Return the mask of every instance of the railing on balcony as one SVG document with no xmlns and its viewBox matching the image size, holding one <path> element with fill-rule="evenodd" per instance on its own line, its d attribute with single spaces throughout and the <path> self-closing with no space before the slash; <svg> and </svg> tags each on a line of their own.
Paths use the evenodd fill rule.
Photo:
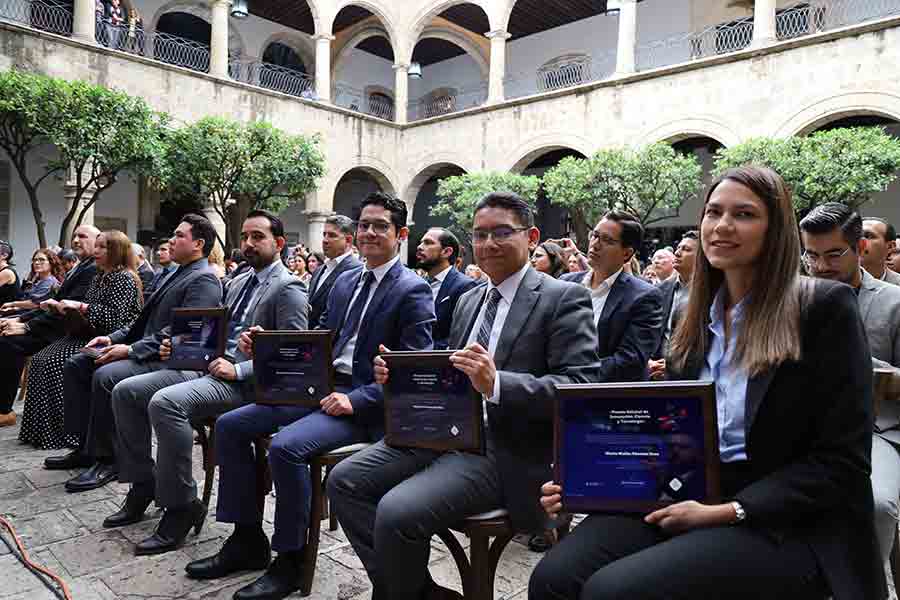
<svg viewBox="0 0 900 600">
<path fill-rule="evenodd" d="M 210 59 L 210 46 L 190 39 L 159 31 L 147 30 L 135 23 L 113 24 L 109 19 L 96 22 L 95 36 L 98 43 L 109 48 L 157 60 L 164 63 L 182 67 L 201 72 L 208 72 Z"/>
<path fill-rule="evenodd" d="M 243 56 L 232 56 L 229 61 L 229 74 L 234 80 L 299 97 L 311 99 L 315 99 L 315 80 L 302 72 L 282 66 Z"/>
<path fill-rule="evenodd" d="M 394 101 L 380 93 L 367 93 L 363 90 L 344 83 L 340 83 L 335 86 L 334 104 L 352 110 L 390 121 L 394 121 L 395 115 Z"/>
<path fill-rule="evenodd" d="M 424 119 L 452 113 L 483 105 L 487 101 L 488 91 L 487 83 L 480 82 L 457 89 L 453 88 L 442 88 L 438 91 L 427 94 L 418 100 L 410 103 L 408 107 L 408 117 L 411 121 Z"/>
<path fill-rule="evenodd" d="M 71 7 L 52 0 L 0 0 L 0 21 L 9 21 L 28 26 L 40 30 L 63 35 L 68 35 L 72 34 L 73 16 Z"/>
<path fill-rule="evenodd" d="M 562 89 L 607 78 L 614 73 L 616 64 L 615 51 L 590 56 L 584 55 L 567 55 L 546 63 L 535 72 L 524 71 L 507 75 L 504 81 L 506 98 L 515 98 Z"/>
</svg>

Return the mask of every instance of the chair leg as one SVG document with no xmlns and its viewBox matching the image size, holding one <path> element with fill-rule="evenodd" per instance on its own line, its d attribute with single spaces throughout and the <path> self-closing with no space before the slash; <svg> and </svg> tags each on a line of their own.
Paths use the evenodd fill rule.
<svg viewBox="0 0 900 600">
<path fill-rule="evenodd" d="M 338 522 L 336 514 L 330 510 L 329 501 L 326 493 L 327 487 L 326 488 L 328 478 L 334 465 L 329 465 L 326 469 L 324 477 L 322 481 L 323 509 L 323 519 L 326 518 L 329 520 L 329 531 L 333 532 L 338 530 Z"/>
<path fill-rule="evenodd" d="M 203 455 L 203 465 L 205 476 L 202 501 L 207 508 L 210 502 L 215 473 L 215 456 L 214 452 L 215 430 L 215 426 L 211 425 L 209 434 L 207 435 L 205 426 L 201 425 L 197 429 L 199 441 Z"/>
<path fill-rule="evenodd" d="M 311 592 L 312 584 L 314 579 L 321 525 L 324 495 L 321 482 L 322 478 L 322 465 L 317 459 L 310 462 L 311 490 L 311 510 L 307 540 L 303 550 L 302 562 L 304 566 L 300 586 L 301 596 L 308 596 Z"/>
<path fill-rule="evenodd" d="M 438 536 L 449 550 L 456 564 L 462 582 L 464 599 L 469 600 L 475 597 L 473 587 L 472 566 L 462 546 L 452 532 L 448 529 L 444 529 L 437 532 Z"/>
<path fill-rule="evenodd" d="M 465 594 L 466 600 L 491 600 L 493 596 L 493 587 L 494 571 L 491 567 L 490 537 L 486 536 L 477 535 L 470 537 L 470 562 L 471 568 L 469 572 L 471 595 Z"/>
<path fill-rule="evenodd" d="M 256 478 L 257 506 L 261 520 L 264 517 L 266 496 L 272 487 L 271 476 L 268 465 L 266 443 L 262 438 L 254 442 L 255 457 L 256 465 Z"/>
<path fill-rule="evenodd" d="M 23 401 L 26 395 L 27 391 L 27 385 L 30 368 L 31 361 L 31 357 L 28 357 L 25 362 L 20 381 L 19 392 L 16 401 L 17 403 Z"/>
</svg>

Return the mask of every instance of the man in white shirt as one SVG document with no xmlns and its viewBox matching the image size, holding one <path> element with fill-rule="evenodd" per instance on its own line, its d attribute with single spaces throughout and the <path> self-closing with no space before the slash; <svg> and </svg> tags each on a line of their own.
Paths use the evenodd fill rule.
<svg viewBox="0 0 900 600">
<path fill-rule="evenodd" d="M 322 248 L 326 259 L 324 263 L 316 269 L 309 283 L 309 298 L 310 308 L 309 323 L 311 328 L 317 328 L 322 314 L 325 310 L 329 294 L 338 276 L 345 271 L 362 268 L 362 264 L 353 254 L 351 250 L 353 244 L 355 229 L 355 225 L 351 219 L 343 215 L 333 215 L 326 218 L 323 228 L 323 235 Z"/>
<path fill-rule="evenodd" d="M 674 254 L 669 247 L 657 250 L 652 257 L 652 264 L 660 282 L 662 282 L 670 278 L 674 272 Z"/>
<path fill-rule="evenodd" d="M 886 263 L 888 256 L 896 247 L 896 231 L 893 225 L 883 219 L 875 217 L 868 217 L 863 220 L 863 236 L 867 241 L 866 247 L 859 258 L 864 269 L 876 279 L 895 285 L 900 285 L 900 274 L 890 269 Z"/>
</svg>

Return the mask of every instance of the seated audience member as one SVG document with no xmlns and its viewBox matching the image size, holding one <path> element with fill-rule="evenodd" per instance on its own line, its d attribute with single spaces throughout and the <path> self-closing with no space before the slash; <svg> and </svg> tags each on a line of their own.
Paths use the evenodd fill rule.
<svg viewBox="0 0 900 600">
<path fill-rule="evenodd" d="M 674 267 L 676 276 L 661 283 L 658 288 L 663 296 L 663 318 L 664 328 L 658 348 L 653 353 L 648 365 L 650 378 L 656 380 L 665 378 L 665 358 L 668 352 L 669 343 L 674 326 L 676 315 L 680 313 L 687 302 L 690 291 L 690 286 L 699 239 L 699 231 L 689 231 L 684 236 L 675 251 Z"/>
<path fill-rule="evenodd" d="M 624 272 L 623 267 L 643 244 L 643 227 L 630 212 L 608 211 L 590 234 L 589 260 L 591 268 L 587 272 L 563 275 L 563 280 L 580 284 L 590 290 L 593 310 L 593 319 L 598 331 L 600 365 L 599 376 L 602 381 L 638 381 L 646 379 L 648 359 L 658 347 L 663 325 L 662 316 L 662 299 L 659 289 Z"/>
<path fill-rule="evenodd" d="M 227 328 L 226 355 L 210 363 L 207 373 L 162 368 L 153 372 L 125 379 L 113 387 L 112 403 L 117 435 L 118 481 L 132 484 L 123 507 L 104 521 L 105 528 L 138 522 L 153 499 L 165 512 L 153 535 L 136 545 L 136 555 L 146 555 L 170 551 L 181 545 L 191 527 L 200 528 L 207 509 L 197 497 L 197 487 L 192 475 L 192 420 L 213 417 L 252 401 L 254 394 L 252 387 L 253 362 L 237 348 L 239 333 L 253 325 L 272 330 L 303 330 L 307 328 L 307 298 L 304 285 L 284 267 L 279 258 L 284 242 L 283 224 L 276 216 L 264 211 L 251 211 L 242 225 L 241 250 L 254 270 L 235 279 L 225 296 L 230 318 Z M 171 353 L 171 340 L 166 338 L 159 349 L 163 368 Z M 156 463 L 151 452 L 151 428 L 157 440 Z"/>
<path fill-rule="evenodd" d="M 867 241 L 865 250 L 860 257 L 863 268 L 876 279 L 884 281 L 891 284 L 900 286 L 900 274 L 889 268 L 886 263 L 888 256 L 896 247 L 896 231 L 893 225 L 882 219 L 874 217 L 868 217 L 862 220 L 863 236 Z"/>
<path fill-rule="evenodd" d="M 556 243 L 547 241 L 539 244 L 532 255 L 531 262 L 532 266 L 538 271 L 546 274 L 554 278 L 560 278 L 563 274 L 568 272 L 568 263 L 562 248 Z"/>
<path fill-rule="evenodd" d="M 72 249 L 63 249 L 57 254 L 64 274 L 66 276 L 78 265 L 78 256 Z"/>
<path fill-rule="evenodd" d="M 152 290 L 153 284 L 156 274 L 153 268 L 147 260 L 143 245 L 136 243 L 132 243 L 132 251 L 136 265 L 136 271 L 141 281 L 145 302 Z"/>
<path fill-rule="evenodd" d="M 148 300 L 137 319 L 129 326 L 123 327 L 106 336 L 97 336 L 86 345 L 102 352 L 96 360 L 86 353 L 78 353 L 67 360 L 64 367 L 64 397 L 66 434 L 79 436 L 79 447 L 66 455 L 46 458 L 44 468 L 59 469 L 90 468 L 65 483 L 68 492 L 78 492 L 102 487 L 117 477 L 114 440 L 116 435 L 111 403 L 112 390 L 117 383 L 130 377 L 163 369 L 159 356 L 160 345 L 166 334 L 173 308 L 205 308 L 218 306 L 221 298 L 221 286 L 215 275 L 209 268 L 207 258 L 215 238 L 215 230 L 210 221 L 199 215 L 187 214 L 175 231 L 172 249 L 173 258 L 180 266 Z"/>
<path fill-rule="evenodd" d="M 323 254 L 319 252 L 309 252 L 307 256 L 307 269 L 310 275 L 314 275 L 317 270 L 324 264 L 325 258 Z"/>
<path fill-rule="evenodd" d="M 460 245 L 455 235 L 445 228 L 431 228 L 426 232 L 417 248 L 416 257 L 418 266 L 426 271 L 427 280 L 432 290 L 436 320 L 433 329 L 434 349 L 443 350 L 447 348 L 453 315 L 459 299 L 464 293 L 476 286 L 478 282 L 458 272 L 451 265 L 455 264 Z"/>
<path fill-rule="evenodd" d="M 399 248 L 408 235 L 406 206 L 403 201 L 376 192 L 363 199 L 357 231 L 358 244 L 366 261 L 366 269 L 355 269 L 339 275 L 329 296 L 327 309 L 320 322 L 335 334 L 333 350 L 336 392 L 321 399 L 321 410 L 297 406 L 270 406 L 251 404 L 219 416 L 216 426 L 216 461 L 219 466 L 218 521 L 235 524 L 234 532 L 215 555 L 187 564 L 187 576 L 199 579 L 221 578 L 241 569 L 267 569 L 264 575 L 234 593 L 235 600 L 278 600 L 291 594 L 300 587 L 302 549 L 306 543 L 310 512 L 311 482 L 308 463 L 316 455 L 350 444 L 377 440 L 383 437 L 383 390 L 374 381 L 373 360 L 381 343 L 403 350 L 429 350 L 432 345 L 433 301 L 428 285 L 400 262 Z M 255 439 L 278 430 L 269 452 L 269 463 L 276 492 L 275 520 L 271 548 L 279 554 L 270 564 L 270 543 L 262 527 L 262 518 L 252 485 L 255 469 L 252 445 Z M 251 353 L 252 337 L 245 333 L 241 339 L 241 350 Z"/>
<path fill-rule="evenodd" d="M 668 367 L 670 379 L 715 380 L 723 502 L 712 504 L 684 500 L 645 515 L 592 514 L 546 556 L 530 576 L 529 599 L 635 600 L 763 598 L 777 600 L 873 600 L 886 597 L 884 574 L 875 543 L 869 465 L 872 425 L 872 375 L 865 335 L 852 289 L 839 284 L 799 276 L 800 243 L 789 189 L 777 173 L 753 166 L 728 170 L 710 186 L 703 208 L 700 245 L 691 298 L 673 336 Z M 550 482 L 542 487 L 542 504 L 551 515 L 559 512 L 561 487 Z"/>
<path fill-rule="evenodd" d="M 224 250 L 218 240 L 217 238 L 208 258 L 209 266 L 213 271 L 218 279 L 221 280 L 225 279 L 226 275 L 224 257 Z"/>
<path fill-rule="evenodd" d="M 4 303 L 0 308 L 0 312 L 8 314 L 19 313 L 26 311 L 37 309 L 42 302 L 50 298 L 59 287 L 65 276 L 60 263 L 55 253 L 45 247 L 36 251 L 33 255 L 31 263 L 31 270 L 27 278 L 21 285 L 20 300 Z"/>
<path fill-rule="evenodd" d="M 642 274 L 641 278 L 652 285 L 657 285 L 661 282 L 658 276 L 657 276 L 655 268 L 652 263 L 646 266 Z"/>
<path fill-rule="evenodd" d="M 474 206 L 474 257 L 490 279 L 487 284 L 472 289 L 461 298 L 454 315 L 449 342 L 457 350 L 451 362 L 466 375 L 485 401 L 487 448 L 485 455 L 389 447 L 382 440 L 338 465 L 328 478 L 328 495 L 342 527 L 372 581 L 375 599 L 406 600 L 455 597 L 435 584 L 428 573 L 430 543 L 433 533 L 471 515 L 506 507 L 516 531 L 539 532 L 547 525 L 535 495 L 529 496 L 549 474 L 552 457 L 554 384 L 596 382 L 597 342 L 588 290 L 536 272 L 529 263 L 529 246 L 541 239 L 528 204 L 516 194 L 502 192 L 487 194 Z M 377 382 L 385 383 L 389 376 L 384 361 L 376 359 Z"/>
<path fill-rule="evenodd" d="M 636 255 L 632 256 L 631 260 L 623 266 L 624 271 L 629 274 L 640 278 L 641 271 L 641 267 L 640 262 Z"/>
<path fill-rule="evenodd" d="M 12 259 L 14 251 L 10 243 L 0 239 L 0 307 L 4 306 L 6 303 L 15 301 L 20 291 L 20 280 L 17 272 L 13 267 Z"/>
<path fill-rule="evenodd" d="M 567 262 L 568 266 L 568 271 L 571 273 L 583 272 L 589 269 L 589 262 L 581 252 L 576 250 L 573 254 L 570 255 Z"/>
<path fill-rule="evenodd" d="M 309 299 L 310 309 L 309 322 L 311 328 L 316 328 L 319 324 L 320 319 L 325 310 L 329 294 L 338 276 L 346 271 L 362 268 L 362 264 L 351 252 L 355 230 L 355 225 L 351 219 L 343 215 L 333 215 L 326 218 L 323 228 L 322 243 L 325 259 L 313 275 L 309 285 Z"/>
<path fill-rule="evenodd" d="M 145 302 L 157 288 L 161 287 L 167 278 L 177 270 L 178 266 L 172 258 L 171 249 L 172 243 L 170 239 L 166 239 L 159 242 L 157 246 L 157 257 L 160 268 L 155 274 L 153 279 L 150 284 L 150 288 L 144 290 Z"/>
<path fill-rule="evenodd" d="M 657 250 L 654 254 L 651 261 L 654 268 L 655 274 L 660 283 L 672 277 L 674 272 L 674 254 L 670 248 L 667 247 Z"/>
<path fill-rule="evenodd" d="M 301 252 L 294 252 L 292 256 L 293 261 L 292 264 L 292 272 L 296 278 L 298 278 L 304 285 L 308 285 L 311 280 L 312 276 L 307 268 L 309 257 L 305 254 Z"/>
<path fill-rule="evenodd" d="M 12 408 L 19 386 L 26 358 L 66 335 L 63 316 L 54 311 L 32 310 L 17 317 L 0 319 L 0 356 L 5 357 L 0 362 L 0 426 L 15 425 L 16 418 Z M 73 234 L 72 246 L 81 261 L 68 275 L 56 296 L 57 300 L 83 300 L 96 272 L 93 254 L 94 242 L 100 231 L 91 226 L 84 225 L 77 228 Z"/>
<path fill-rule="evenodd" d="M 800 223 L 801 235 L 805 250 L 803 256 L 808 271 L 812 276 L 846 283 L 856 290 L 860 312 L 875 366 L 900 369 L 900 288 L 875 278 L 860 266 L 860 259 L 865 256 L 871 240 L 865 237 L 864 222 L 856 211 L 843 204 L 827 203 L 815 207 Z M 888 560 L 897 531 L 898 520 L 897 501 L 900 495 L 900 412 L 894 403 L 883 403 L 877 416 L 872 444 L 872 469 L 871 476 L 875 505 L 876 531 L 883 559 Z"/>
<path fill-rule="evenodd" d="M 470 278 L 476 281 L 481 281 L 485 279 L 483 271 L 475 264 L 469 264 L 465 269 L 465 275 Z"/>
<path fill-rule="evenodd" d="M 900 249 L 894 248 L 889 252 L 885 262 L 887 268 L 888 268 L 895 272 L 900 273 L 900 253 Z"/>
<path fill-rule="evenodd" d="M 48 300 L 46 304 L 59 315 L 69 311 L 78 311 L 98 334 L 105 335 L 120 328 L 129 326 L 137 317 L 143 304 L 138 275 L 130 269 L 132 248 L 130 240 L 122 232 L 111 230 L 99 234 L 94 242 L 93 255 L 97 270 L 83 301 L 64 300 L 60 301 Z M 78 352 L 91 339 L 90 335 L 71 330 L 67 335 L 55 341 L 34 355 L 28 373 L 27 394 L 24 405 L 19 440 L 41 449 L 54 449 L 78 445 L 77 437 L 65 435 L 63 403 L 63 367 L 67 359 Z"/>
<path fill-rule="evenodd" d="M 252 269 L 252 267 L 245 260 L 239 249 L 233 249 L 230 257 L 233 264 L 233 269 L 229 270 L 226 279 L 231 280 Z"/>
</svg>

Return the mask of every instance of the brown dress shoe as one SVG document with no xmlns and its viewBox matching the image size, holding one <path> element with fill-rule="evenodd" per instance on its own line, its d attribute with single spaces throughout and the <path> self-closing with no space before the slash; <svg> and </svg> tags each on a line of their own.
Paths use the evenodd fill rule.
<svg viewBox="0 0 900 600">
<path fill-rule="evenodd" d="M 0 427 L 13 426 L 16 424 L 16 413 L 12 411 L 6 414 L 0 414 Z"/>
</svg>

